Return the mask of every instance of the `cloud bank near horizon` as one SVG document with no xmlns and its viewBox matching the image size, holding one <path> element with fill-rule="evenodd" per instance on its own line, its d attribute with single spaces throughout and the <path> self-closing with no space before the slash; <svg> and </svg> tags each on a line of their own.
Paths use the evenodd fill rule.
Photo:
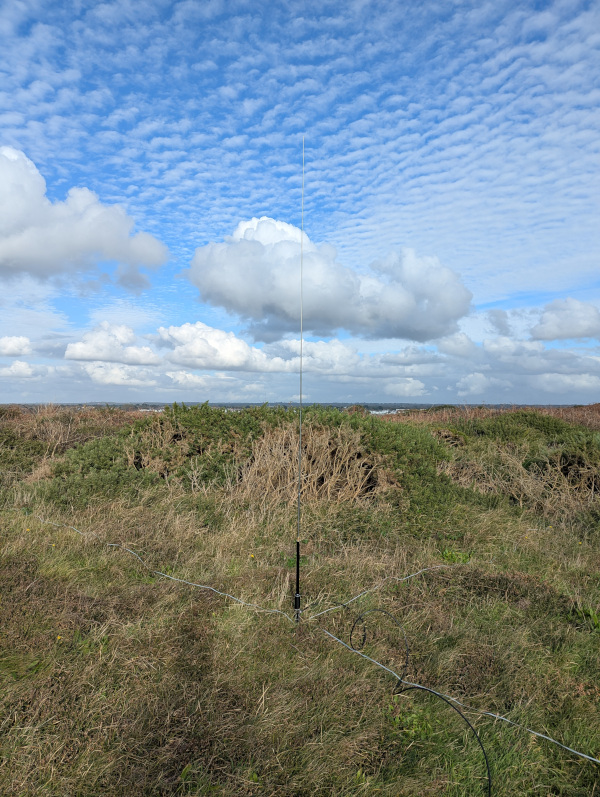
<svg viewBox="0 0 600 797">
<path fill-rule="evenodd" d="M 540 340 L 516 340 L 502 335 L 477 342 L 461 331 L 429 344 L 396 342 L 388 353 L 361 351 L 361 338 L 303 341 L 303 367 L 308 400 L 327 401 L 334 390 L 341 400 L 352 402 L 358 388 L 362 401 L 419 401 L 443 403 L 449 400 L 473 402 L 511 403 L 515 388 L 525 392 L 524 401 L 544 404 L 553 396 L 567 404 L 574 389 L 593 400 L 600 385 L 600 360 L 593 347 L 575 350 L 550 349 Z M 105 390 L 129 388 L 136 393 L 151 389 L 166 400 L 207 392 L 213 400 L 292 400 L 296 394 L 300 358 L 300 339 L 287 338 L 258 347 L 250 345 L 242 336 L 198 322 L 163 327 L 141 335 L 128 325 L 104 322 L 84 332 L 66 346 L 63 365 L 27 363 L 21 358 L 0 369 L 0 378 L 30 385 L 43 378 L 69 379 L 73 386 L 84 388 L 87 382 Z M 28 338 L 0 338 L 0 351 L 10 357 L 37 348 Z"/>
</svg>

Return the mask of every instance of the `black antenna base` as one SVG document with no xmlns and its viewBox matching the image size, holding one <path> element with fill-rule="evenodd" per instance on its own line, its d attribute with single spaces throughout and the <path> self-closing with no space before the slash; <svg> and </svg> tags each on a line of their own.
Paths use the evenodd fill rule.
<svg viewBox="0 0 600 797">
<path fill-rule="evenodd" d="M 301 595 L 297 593 L 295 595 L 294 610 L 295 608 L 295 621 L 299 623 L 301 611 L 300 607 L 301 603 Z"/>
</svg>

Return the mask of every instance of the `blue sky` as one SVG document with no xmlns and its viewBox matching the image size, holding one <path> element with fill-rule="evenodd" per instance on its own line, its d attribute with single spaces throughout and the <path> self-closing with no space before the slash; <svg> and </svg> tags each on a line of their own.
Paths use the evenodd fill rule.
<svg viewBox="0 0 600 797">
<path fill-rule="evenodd" d="M 302 140 L 305 136 L 304 273 L 304 394 L 307 401 L 466 403 L 588 403 L 600 400 L 600 5 L 595 2 L 424 1 L 420 3 L 356 2 L 135 1 L 59 3 L 13 0 L 0 7 L 0 402 L 98 401 L 290 401 L 298 398 Z"/>
</svg>

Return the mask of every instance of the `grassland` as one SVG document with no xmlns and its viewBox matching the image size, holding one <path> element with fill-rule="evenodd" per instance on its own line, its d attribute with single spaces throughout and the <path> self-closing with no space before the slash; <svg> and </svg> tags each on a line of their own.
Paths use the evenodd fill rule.
<svg viewBox="0 0 600 797">
<path fill-rule="evenodd" d="M 325 631 L 348 643 L 354 623 L 353 645 L 399 674 L 405 670 L 405 636 L 386 611 L 402 624 L 410 652 L 405 678 L 531 728 L 595 758 L 600 758 L 600 419 L 598 408 L 503 412 L 447 408 L 384 418 L 315 409 L 306 410 L 303 435 L 302 564 L 303 615 L 299 625 L 281 614 L 262 612 L 172 578 L 210 586 L 249 603 L 293 614 L 298 414 L 280 409 L 225 410 L 175 406 L 160 414 L 46 408 L 30 413 L 15 407 L 0 408 L 0 687 L 0 794 L 24 796 L 166 795 L 444 795 L 450 797 L 488 793 L 483 754 L 462 719 L 434 695 L 398 689 L 395 678 L 331 638 Z M 600 796 L 600 767 L 518 728 L 476 713 L 467 713 L 488 753 L 495 796 L 538 795 Z M 350 605 L 313 617 L 376 586 Z M 427 570 L 407 581 L 384 580 Z"/>
</svg>

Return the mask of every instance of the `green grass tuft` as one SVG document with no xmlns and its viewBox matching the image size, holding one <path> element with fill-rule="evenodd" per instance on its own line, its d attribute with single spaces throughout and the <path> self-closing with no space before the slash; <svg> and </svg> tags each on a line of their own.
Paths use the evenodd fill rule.
<svg viewBox="0 0 600 797">
<path fill-rule="evenodd" d="M 206 585 L 268 608 L 293 613 L 296 519 L 294 475 L 298 413 L 269 407 L 230 413 L 207 406 L 176 405 L 159 414 L 49 408 L 32 414 L 13 407 L 0 412 L 0 459 L 3 533 L 0 548 L 0 793 L 10 795 L 280 795 L 292 797 L 336 795 L 485 795 L 485 762 L 475 739 L 455 712 L 433 696 L 415 691 L 397 693 L 395 679 L 323 634 L 360 641 L 362 653 L 401 673 L 405 667 L 405 639 L 387 611 L 402 625 L 411 651 L 406 678 L 532 728 L 590 755 L 600 758 L 600 596 L 598 547 L 600 443 L 596 412 L 580 409 L 556 412 L 441 409 L 385 419 L 315 407 L 305 409 L 305 475 L 302 514 L 302 621 L 297 625 L 276 614 L 257 613 L 220 596 L 158 576 L 154 571 Z M 486 748 L 493 771 L 495 797 L 548 794 L 582 797 L 600 793 L 600 768 L 523 731 L 479 715 L 468 714 Z M 361 599 L 311 621 L 309 617 L 376 586 Z M 424 568 L 437 568 L 404 582 L 383 579 L 415 573 Z"/>
</svg>

